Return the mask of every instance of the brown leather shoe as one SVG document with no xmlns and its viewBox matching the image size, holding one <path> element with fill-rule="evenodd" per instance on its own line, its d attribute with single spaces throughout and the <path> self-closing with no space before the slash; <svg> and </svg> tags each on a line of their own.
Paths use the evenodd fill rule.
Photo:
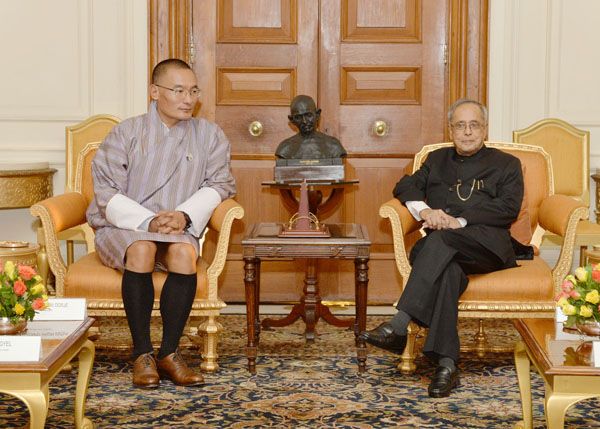
<svg viewBox="0 0 600 429">
<path fill-rule="evenodd" d="M 155 360 L 152 353 L 141 354 L 134 362 L 133 367 L 133 383 L 134 387 L 151 389 L 159 387 L 160 381 Z"/>
<path fill-rule="evenodd" d="M 190 370 L 185 363 L 177 350 L 161 360 L 157 359 L 156 361 L 159 374 L 164 377 L 173 381 L 175 384 L 185 386 L 190 386 L 202 384 L 204 380 L 203 376 Z"/>
</svg>

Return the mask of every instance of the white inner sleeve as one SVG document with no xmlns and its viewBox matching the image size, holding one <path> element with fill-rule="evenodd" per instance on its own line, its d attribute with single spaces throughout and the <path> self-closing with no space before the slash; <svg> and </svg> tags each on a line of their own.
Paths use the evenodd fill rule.
<svg viewBox="0 0 600 429">
<path fill-rule="evenodd" d="M 202 234 L 214 210 L 221 202 L 221 197 L 215 189 L 208 187 L 204 187 L 195 192 L 190 198 L 175 208 L 175 210 L 184 212 L 188 214 L 192 222 L 190 229 L 188 230 L 193 236 L 198 237 Z"/>
<path fill-rule="evenodd" d="M 420 211 L 431 208 L 423 201 L 406 201 L 405 205 L 414 218 L 418 221 L 422 220 L 420 216 L 419 215 Z"/>
<path fill-rule="evenodd" d="M 405 204 L 407 208 L 413 217 L 418 221 L 422 220 L 419 214 L 422 210 L 431 208 L 424 202 L 422 201 L 407 201 Z M 465 227 L 467 224 L 467 220 L 461 217 L 455 219 L 457 219 L 461 225 L 461 227 Z"/>
<path fill-rule="evenodd" d="M 139 227 L 150 217 L 155 216 L 155 213 L 129 198 L 121 194 L 116 194 L 109 201 L 106 208 L 106 219 L 112 224 L 119 228 L 130 230 L 143 230 Z"/>
</svg>

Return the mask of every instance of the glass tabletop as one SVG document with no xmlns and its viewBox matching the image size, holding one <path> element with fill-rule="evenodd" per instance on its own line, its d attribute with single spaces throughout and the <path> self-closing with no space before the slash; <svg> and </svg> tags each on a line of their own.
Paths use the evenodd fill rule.
<svg viewBox="0 0 600 429">
<path fill-rule="evenodd" d="M 53 363 L 55 356 L 59 355 L 56 351 L 65 350 L 70 347 L 87 332 L 95 320 L 89 317 L 85 320 L 71 321 L 29 321 L 25 331 L 19 334 L 23 336 L 41 336 L 41 348 L 39 362 L 49 366 Z M 0 362 L 0 370 L 7 366 L 13 367 L 15 362 Z M 38 365 L 34 362 L 22 363 L 24 370 L 32 365 Z"/>
<path fill-rule="evenodd" d="M 545 372 L 551 374 L 596 375 L 600 375 L 600 367 L 594 367 L 593 344 L 594 340 L 598 341 L 600 338 L 590 337 L 564 330 L 561 322 L 556 323 L 554 319 L 520 319 L 514 324 L 532 353 L 538 357 Z"/>
</svg>

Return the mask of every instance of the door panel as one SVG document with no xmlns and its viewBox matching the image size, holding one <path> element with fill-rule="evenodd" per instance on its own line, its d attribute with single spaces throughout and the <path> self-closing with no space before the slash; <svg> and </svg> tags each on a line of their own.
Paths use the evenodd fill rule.
<svg viewBox="0 0 600 429">
<path fill-rule="evenodd" d="M 382 66 L 376 67 L 354 66 L 354 67 L 341 67 L 341 104 L 375 105 L 388 104 L 420 104 L 421 76 L 421 69 L 417 67 L 386 67 Z"/>
<path fill-rule="evenodd" d="M 350 155 L 346 160 L 346 178 L 359 180 L 358 185 L 346 190 L 340 207 L 319 219 L 324 222 L 353 222 L 366 224 L 372 243 L 370 268 L 369 301 L 391 303 L 399 296 L 401 282 L 395 266 L 390 226 L 378 216 L 379 206 L 392 197 L 391 192 L 409 159 L 424 144 L 443 140 L 446 78 L 442 46 L 446 39 L 448 0 L 296 0 L 218 0 L 216 8 L 207 0 L 199 0 L 208 9 L 194 8 L 194 33 L 203 50 L 194 68 L 203 90 L 201 115 L 214 120 L 223 128 L 232 145 L 232 170 L 238 186 L 237 200 L 246 210 L 246 217 L 234 226 L 230 253 L 220 283 L 219 295 L 228 302 L 244 301 L 244 291 L 241 241 L 245 229 L 255 222 L 287 221 L 292 214 L 283 204 L 278 190 L 260 184 L 273 179 L 274 153 L 278 143 L 297 132 L 287 119 L 290 101 L 298 94 L 307 94 L 315 99 L 322 111 L 319 127 L 322 132 L 338 137 Z M 298 301 L 303 285 L 305 261 L 262 262 L 261 301 Z M 354 301 L 354 265 L 349 261 L 321 260 L 319 264 L 320 292 L 324 300 Z M 372 126 L 378 119 L 387 122 L 387 133 L 379 138 Z M 251 137 L 248 127 L 254 120 L 261 123 L 264 131 L 259 136 Z M 211 237 L 207 237 L 207 253 L 212 248 Z M 206 27 L 196 31 L 198 19 Z M 206 12 L 214 14 L 210 23 Z"/>
<path fill-rule="evenodd" d="M 343 42 L 384 42 L 388 43 L 403 42 L 419 42 L 421 32 L 421 0 L 343 0 L 341 8 L 342 38 Z"/>
<path fill-rule="evenodd" d="M 218 10 L 218 43 L 295 43 L 297 38 L 296 29 L 296 0 L 217 0 Z"/>
<path fill-rule="evenodd" d="M 235 68 L 217 67 L 217 105 L 271 106 L 275 105 L 288 107 L 291 100 L 295 97 L 296 79 L 295 68 L 282 69 L 264 68 Z"/>
<path fill-rule="evenodd" d="M 375 16 L 370 10 L 371 2 L 323 0 L 321 9 L 322 47 L 320 54 L 320 70 L 319 105 L 324 109 L 322 127 L 336 134 L 349 153 L 415 153 L 423 144 L 444 141 L 445 81 L 444 46 L 446 38 L 447 1 L 385 1 L 375 2 L 389 9 Z M 411 38 L 399 38 L 397 42 L 392 44 L 389 39 L 375 37 L 386 32 L 382 30 L 389 22 L 385 16 L 394 14 L 404 17 L 397 22 L 404 22 L 404 27 L 398 26 L 397 30 L 415 27 Z M 342 23 L 355 21 L 364 25 L 356 28 L 363 34 L 372 36 L 350 37 L 340 40 L 340 13 Z M 376 120 L 383 120 L 389 126 L 387 135 L 379 137 L 372 131 Z M 422 38 L 418 30 L 423 25 Z M 361 108 L 356 108 L 350 104 L 359 104 Z"/>
</svg>

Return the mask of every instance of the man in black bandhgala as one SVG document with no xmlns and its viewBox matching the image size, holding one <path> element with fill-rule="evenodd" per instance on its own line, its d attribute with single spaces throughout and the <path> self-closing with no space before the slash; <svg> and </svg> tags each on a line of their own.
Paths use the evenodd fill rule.
<svg viewBox="0 0 600 429">
<path fill-rule="evenodd" d="M 488 129 L 486 107 L 474 100 L 463 99 L 456 102 L 448 111 L 449 130 L 455 147 L 443 148 L 430 153 L 421 167 L 412 175 L 403 177 L 395 186 L 393 193 L 424 226 L 426 235 L 415 244 L 410 255 L 412 270 L 404 290 L 397 305 L 398 312 L 390 321 L 360 335 L 366 342 L 401 355 L 406 345 L 408 324 L 412 321 L 429 329 L 423 350 L 424 354 L 438 364 L 428 390 L 430 397 L 447 397 L 458 382 L 459 339 L 457 330 L 459 297 L 467 288 L 469 274 L 490 272 L 517 266 L 509 230 L 511 223 L 516 220 L 521 206 L 524 189 L 520 160 L 512 155 L 483 145 Z"/>
</svg>

